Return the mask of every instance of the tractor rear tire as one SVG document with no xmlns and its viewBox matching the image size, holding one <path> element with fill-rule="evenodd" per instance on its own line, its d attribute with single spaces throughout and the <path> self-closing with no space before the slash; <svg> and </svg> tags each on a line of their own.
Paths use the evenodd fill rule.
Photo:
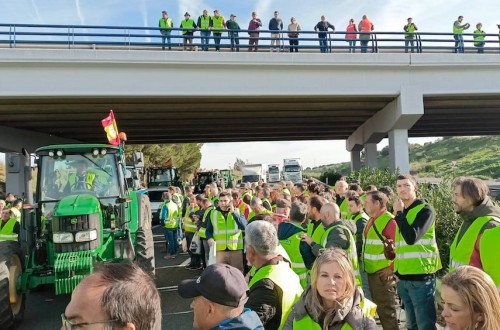
<svg viewBox="0 0 500 330">
<path fill-rule="evenodd" d="M 136 245 L 135 249 L 136 253 L 136 263 L 147 273 L 154 277 L 155 275 L 155 267 L 154 244 L 152 230 L 152 216 L 149 198 L 147 195 L 141 195 L 140 210 L 140 226 L 136 233 Z"/>
<path fill-rule="evenodd" d="M 15 329 L 17 324 L 23 319 L 26 299 L 25 294 L 16 292 L 15 283 L 17 278 L 22 274 L 23 268 L 23 257 L 21 247 L 18 242 L 10 241 L 2 241 L 0 244 L 0 329 Z"/>
</svg>

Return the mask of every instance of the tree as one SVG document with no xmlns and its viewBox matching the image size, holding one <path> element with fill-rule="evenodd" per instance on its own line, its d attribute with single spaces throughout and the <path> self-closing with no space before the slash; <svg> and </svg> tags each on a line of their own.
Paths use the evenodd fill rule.
<svg viewBox="0 0 500 330">
<path fill-rule="evenodd" d="M 243 160 L 239 158 L 236 158 L 236 160 L 234 164 L 233 168 L 238 171 L 241 171 L 241 166 L 246 164 L 247 163 Z"/>
<path fill-rule="evenodd" d="M 142 151 L 144 155 L 145 166 L 160 165 L 164 165 L 167 161 L 171 160 L 174 167 L 176 167 L 182 179 L 190 178 L 196 169 L 199 168 L 201 160 L 201 148 L 203 144 L 199 143 L 193 143 L 191 144 L 169 144 L 147 145 L 130 145 L 126 148 L 130 151 Z M 127 153 L 127 161 L 130 161 L 131 153 Z"/>
</svg>

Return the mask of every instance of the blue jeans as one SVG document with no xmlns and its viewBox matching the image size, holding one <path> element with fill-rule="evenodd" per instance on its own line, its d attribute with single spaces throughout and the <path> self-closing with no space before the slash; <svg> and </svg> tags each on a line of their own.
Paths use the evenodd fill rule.
<svg viewBox="0 0 500 330">
<path fill-rule="evenodd" d="M 464 44 L 463 35 L 461 34 L 454 34 L 455 44 L 455 53 L 464 53 Z"/>
<path fill-rule="evenodd" d="M 478 53 L 484 53 L 484 48 L 485 42 L 478 42 L 476 43 L 475 44 L 476 49 L 477 47 Z"/>
<path fill-rule="evenodd" d="M 218 51 L 220 50 L 220 46 L 222 37 L 222 33 L 218 33 L 214 32 L 213 37 L 214 35 L 214 39 L 215 47 L 216 51 Z"/>
<path fill-rule="evenodd" d="M 211 32 L 206 30 L 201 30 L 200 32 L 201 38 L 201 42 L 202 46 L 201 47 L 203 51 L 208 51 L 208 47 L 210 38 Z"/>
<path fill-rule="evenodd" d="M 162 37 L 162 50 L 165 50 L 165 40 L 167 40 L 167 44 L 170 51 L 171 49 L 171 31 L 169 30 L 163 30 L 161 31 Z"/>
<path fill-rule="evenodd" d="M 235 51 L 235 50 L 239 52 L 239 39 L 238 32 L 230 31 L 229 30 L 228 34 L 230 38 L 231 47 L 231 51 Z"/>
<path fill-rule="evenodd" d="M 435 299 L 436 283 L 435 278 L 426 280 L 418 281 L 400 280 L 397 284 L 397 291 L 404 305 L 406 317 L 406 323 L 407 329 L 420 330 L 436 329 L 436 322 L 437 316 Z"/>
<path fill-rule="evenodd" d="M 177 254 L 178 245 L 177 236 L 177 228 L 165 228 L 165 237 L 168 248 L 167 250 L 170 255 L 174 255 Z"/>
<path fill-rule="evenodd" d="M 364 270 L 364 266 L 362 261 L 359 259 L 358 258 L 359 270 L 361 277 L 362 283 L 362 287 L 364 295 L 367 299 L 372 300 L 371 294 L 368 283 L 368 279 L 366 271 Z"/>
<path fill-rule="evenodd" d="M 347 40 L 349 44 L 349 53 L 355 53 L 356 41 L 356 39 L 349 39 Z"/>
<path fill-rule="evenodd" d="M 360 40 L 361 49 L 361 53 L 367 53 L 368 48 L 368 44 L 369 40 Z"/>
<path fill-rule="evenodd" d="M 320 49 L 321 53 L 326 53 L 327 51 L 327 41 L 326 36 L 319 36 L 319 41 Z"/>
<path fill-rule="evenodd" d="M 414 38 L 407 37 L 406 39 L 405 37 L 405 53 L 408 53 L 408 48 L 411 44 L 411 51 L 413 54 L 414 50 Z"/>
</svg>

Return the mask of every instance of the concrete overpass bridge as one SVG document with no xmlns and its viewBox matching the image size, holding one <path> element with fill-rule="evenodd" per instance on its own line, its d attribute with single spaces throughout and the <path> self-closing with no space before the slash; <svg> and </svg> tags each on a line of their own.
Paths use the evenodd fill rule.
<svg viewBox="0 0 500 330">
<path fill-rule="evenodd" d="M 103 142 L 104 136 L 100 122 L 113 108 L 121 131 L 127 132 L 129 143 L 147 144 L 164 143 L 326 139 L 346 139 L 346 149 L 351 152 L 353 169 L 361 167 L 360 152 L 365 149 L 366 166 L 376 166 L 376 144 L 389 136 L 391 167 L 409 171 L 408 137 L 474 135 L 500 135 L 500 55 L 496 54 L 396 53 L 376 54 L 265 53 L 165 52 L 147 50 L 25 49 L 0 49 L 0 150 L 18 152 L 22 146 L 32 150 L 41 145 L 68 142 Z M 18 192 L 15 184 L 7 187 L 8 191 Z"/>
</svg>

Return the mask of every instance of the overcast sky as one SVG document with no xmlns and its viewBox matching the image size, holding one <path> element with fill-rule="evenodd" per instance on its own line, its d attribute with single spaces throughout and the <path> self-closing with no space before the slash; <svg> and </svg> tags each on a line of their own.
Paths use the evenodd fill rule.
<svg viewBox="0 0 500 330">
<path fill-rule="evenodd" d="M 500 22 L 499 0 L 450 0 L 446 1 L 426 0 L 413 1 L 393 0 L 363 0 L 359 1 L 347 0 L 247 0 L 243 1 L 227 0 L 180 0 L 176 1 L 139 0 L 1 0 L 0 23 L 53 24 L 71 24 L 157 27 L 162 10 L 167 10 L 177 26 L 187 10 L 195 19 L 206 8 L 211 12 L 218 8 L 227 19 L 231 13 L 237 14 L 237 20 L 244 29 L 247 25 L 252 11 L 256 10 L 265 24 L 277 9 L 286 23 L 292 15 L 296 17 L 303 30 L 312 30 L 322 14 L 340 31 L 344 30 L 350 17 L 358 21 L 365 13 L 371 18 L 377 31 L 401 31 L 406 19 L 411 16 L 421 32 L 451 32 L 453 21 L 460 15 L 464 15 L 464 22 L 468 22 L 474 27 L 477 22 L 482 22 L 485 33 L 498 33 L 496 24 Z M 311 166 L 349 161 L 350 157 L 345 148 L 345 141 L 295 141 L 291 142 L 270 142 L 207 144 L 202 149 L 202 167 L 222 168 L 234 163 L 236 157 L 256 163 L 281 163 L 283 158 L 302 158 L 305 166 Z M 433 139 L 415 139 L 411 143 L 422 143 Z M 380 143 L 379 150 L 388 143 Z"/>
</svg>

